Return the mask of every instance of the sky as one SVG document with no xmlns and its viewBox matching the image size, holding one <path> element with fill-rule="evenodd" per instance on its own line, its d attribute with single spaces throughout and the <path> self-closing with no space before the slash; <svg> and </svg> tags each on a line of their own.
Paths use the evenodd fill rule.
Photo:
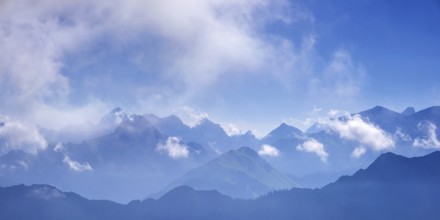
<svg viewBox="0 0 440 220">
<path fill-rule="evenodd" d="M 185 1 L 169 0 L 118 0 L 110 1 L 62 0 L 0 0 L 0 51 L 4 52 L 0 59 L 0 121 L 16 121 L 31 126 L 58 128 L 71 124 L 99 120 L 101 116 L 117 106 L 130 113 L 152 113 L 162 116 L 176 114 L 192 125 L 203 118 L 208 118 L 223 125 L 229 133 L 251 130 L 261 137 L 284 121 L 305 131 L 315 120 L 334 110 L 357 112 L 381 105 L 400 112 L 410 105 L 418 110 L 440 104 L 440 0 L 360 0 L 356 1 L 332 0 L 321 1 L 315 0 L 189 0 Z"/>
</svg>

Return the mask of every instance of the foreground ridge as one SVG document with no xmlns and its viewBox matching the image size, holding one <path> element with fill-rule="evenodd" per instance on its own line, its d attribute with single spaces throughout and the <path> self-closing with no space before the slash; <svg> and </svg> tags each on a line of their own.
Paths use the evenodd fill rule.
<svg viewBox="0 0 440 220">
<path fill-rule="evenodd" d="M 407 158 L 391 153 L 382 154 L 366 170 L 360 170 L 352 176 L 345 176 L 321 189 L 302 189 L 294 188 L 290 190 L 278 191 L 253 200 L 232 199 L 215 191 L 198 191 L 186 186 L 181 186 L 172 190 L 159 199 L 149 199 L 142 201 L 133 201 L 126 205 L 118 204 L 110 201 L 88 200 L 74 193 L 66 193 L 48 185 L 33 185 L 29 186 L 21 185 L 0 188 L 0 219 L 136 219 L 271 219 L 410 219 L 436 219 L 440 215 L 440 211 L 437 207 L 440 200 L 440 152 L 435 152 L 421 157 Z"/>
</svg>

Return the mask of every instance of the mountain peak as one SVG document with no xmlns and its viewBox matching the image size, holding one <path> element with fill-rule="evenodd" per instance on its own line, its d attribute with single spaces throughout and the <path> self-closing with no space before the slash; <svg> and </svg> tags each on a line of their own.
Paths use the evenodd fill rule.
<svg viewBox="0 0 440 220">
<path fill-rule="evenodd" d="M 180 124 L 184 124 L 181 119 L 177 116 L 173 114 L 171 115 L 170 115 L 166 117 L 163 118 L 163 120 L 164 120 L 175 123 Z"/>
<path fill-rule="evenodd" d="M 407 107 L 402 113 L 402 114 L 407 116 L 411 115 L 415 113 L 415 111 L 414 107 Z"/>
<path fill-rule="evenodd" d="M 36 198 L 48 200 L 53 199 L 61 198 L 65 197 L 65 194 L 58 189 L 50 185 L 43 184 L 34 184 L 27 188 L 29 189 L 28 196 L 31 196 Z"/>
<path fill-rule="evenodd" d="M 285 123 L 281 123 L 279 126 L 269 133 L 266 137 L 286 138 L 294 137 L 303 135 L 303 132 L 297 128 L 289 125 Z"/>
<path fill-rule="evenodd" d="M 385 107 L 381 106 L 380 107 L 379 105 L 374 107 L 371 109 L 366 111 L 377 112 L 385 112 L 383 111 L 387 112 L 391 111 L 391 112 L 393 111 Z"/>
<path fill-rule="evenodd" d="M 206 125 L 204 126 L 209 125 L 218 125 L 207 118 L 203 118 L 205 119 L 200 120 L 197 126 L 201 126 Z"/>
<path fill-rule="evenodd" d="M 389 169 L 391 169 L 397 165 L 408 159 L 408 158 L 391 152 L 387 152 L 382 154 L 366 169 L 371 170 L 376 170 L 383 171 Z"/>
<path fill-rule="evenodd" d="M 119 107 L 116 107 L 108 113 L 102 117 L 100 123 L 103 124 L 112 125 L 119 124 L 125 120 L 129 119 L 128 118 L 127 114 Z"/>
<path fill-rule="evenodd" d="M 158 123 L 159 123 L 160 119 L 161 118 L 156 115 L 152 113 L 147 113 L 142 116 L 152 124 L 155 125 Z"/>
<path fill-rule="evenodd" d="M 193 128 L 200 131 L 201 130 L 203 130 L 205 132 L 209 131 L 213 132 L 213 131 L 218 133 L 216 134 L 220 134 L 220 133 L 225 136 L 227 136 L 226 132 L 223 129 L 219 124 L 213 122 L 206 118 L 204 119 L 203 119 Z"/>
<path fill-rule="evenodd" d="M 256 152 L 252 149 L 250 147 L 244 146 L 242 147 L 241 147 L 237 150 L 233 150 L 231 151 L 236 151 L 246 155 L 252 156 L 256 157 L 254 156 L 258 156 L 257 152 Z"/>
<path fill-rule="evenodd" d="M 398 113 L 387 108 L 382 106 L 376 106 L 372 108 L 358 113 L 359 114 L 363 116 L 370 115 L 375 115 L 392 114 L 399 114 L 400 116 L 400 113 Z"/>
<path fill-rule="evenodd" d="M 248 147 L 241 147 L 241 148 L 229 151 L 203 165 L 188 172 L 184 176 L 172 183 L 169 187 L 183 185 L 187 185 L 197 190 L 215 190 L 226 195 L 238 198 L 253 198 L 271 191 L 281 189 L 287 189 L 295 185 L 290 179 L 280 173 L 262 158 L 252 149 Z M 184 188 L 183 191 L 189 191 Z"/>
</svg>

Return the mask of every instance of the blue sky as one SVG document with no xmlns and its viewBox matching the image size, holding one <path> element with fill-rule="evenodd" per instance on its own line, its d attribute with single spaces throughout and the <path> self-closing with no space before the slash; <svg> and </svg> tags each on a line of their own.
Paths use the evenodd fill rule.
<svg viewBox="0 0 440 220">
<path fill-rule="evenodd" d="M 216 0 L 164 1 L 93 1 L 64 1 L 38 0 L 38 4 L 32 5 L 26 0 L 0 1 L 0 49 L 9 55 L 0 57 L 0 113 L 2 117 L 50 127 L 61 127 L 69 123 L 94 120 L 117 105 L 132 113 L 152 112 L 161 116 L 175 113 L 191 123 L 206 116 L 224 125 L 244 131 L 250 129 L 262 136 L 283 121 L 303 129 L 332 109 L 357 112 L 380 104 L 400 112 L 409 105 L 419 109 L 439 104 L 440 100 L 440 27 L 440 0 L 390 0 L 386 1 L 372 0 L 347 1 L 337 0 L 320 1 L 316 0 L 282 1 Z"/>
</svg>

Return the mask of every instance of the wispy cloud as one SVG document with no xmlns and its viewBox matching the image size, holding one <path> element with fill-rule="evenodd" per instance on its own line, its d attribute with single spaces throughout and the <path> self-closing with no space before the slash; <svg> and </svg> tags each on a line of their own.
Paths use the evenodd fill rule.
<svg viewBox="0 0 440 220">
<path fill-rule="evenodd" d="M 427 123 L 419 124 L 419 128 L 426 129 L 427 133 L 427 136 L 424 138 L 416 138 L 413 143 L 414 148 L 415 147 L 418 147 L 430 149 L 439 149 L 440 147 L 440 142 L 437 138 L 437 136 L 436 132 L 437 128 L 436 125 L 430 122 L 425 122 Z"/>
<path fill-rule="evenodd" d="M 82 164 L 77 161 L 71 159 L 69 156 L 65 155 L 63 159 L 63 162 L 72 170 L 76 172 L 91 171 L 94 169 L 87 163 Z"/>
<path fill-rule="evenodd" d="M 309 90 L 316 96 L 334 97 L 345 98 L 349 98 L 356 97 L 360 93 L 366 73 L 365 68 L 361 64 L 355 63 L 350 52 L 344 49 L 339 49 L 334 52 L 330 60 L 325 67 L 322 74 L 317 74 L 318 77 L 312 78 L 309 85 Z"/>
<path fill-rule="evenodd" d="M 259 155 L 261 156 L 278 157 L 280 154 L 279 150 L 277 148 L 267 144 L 263 144 L 258 152 Z"/>
<path fill-rule="evenodd" d="M 226 124 L 221 124 L 222 127 L 225 132 L 230 136 L 234 136 L 242 134 L 242 132 L 235 124 L 231 123 L 224 123 Z"/>
<path fill-rule="evenodd" d="M 399 126 L 396 130 L 395 135 L 395 137 L 403 141 L 404 141 L 408 142 L 412 140 L 411 136 L 403 132 L 401 128 Z"/>
<path fill-rule="evenodd" d="M 165 152 L 170 157 L 174 159 L 183 158 L 187 158 L 189 155 L 189 151 L 187 146 L 181 143 L 180 139 L 176 137 L 169 137 L 165 142 L 157 144 L 156 151 L 161 152 Z"/>
<path fill-rule="evenodd" d="M 352 152 L 351 157 L 355 158 L 359 158 L 366 153 L 366 148 L 362 146 L 358 146 L 360 147 L 356 147 Z"/>
<path fill-rule="evenodd" d="M 327 162 L 327 157 L 328 159 L 329 155 L 325 150 L 324 145 L 318 141 L 312 138 L 297 146 L 296 149 L 299 151 L 316 154 L 320 159 L 323 162 Z"/>
<path fill-rule="evenodd" d="M 180 118 L 187 124 L 192 127 L 196 125 L 204 119 L 209 119 L 209 116 L 207 112 L 197 110 L 188 106 L 181 106 L 181 107 L 174 109 L 173 112 L 175 114 Z"/>
<path fill-rule="evenodd" d="M 112 108 L 114 104 L 122 102 L 127 105 L 141 105 L 145 109 L 153 109 L 154 113 L 163 112 L 171 113 L 173 109 L 198 102 L 197 97 L 211 89 L 214 84 L 225 79 L 238 76 L 266 77 L 288 87 L 308 81 L 310 77 L 317 79 L 326 78 L 325 82 L 320 80 L 311 91 L 336 91 L 341 94 L 357 91 L 358 83 L 357 76 L 362 68 L 354 62 L 347 50 L 337 50 L 322 73 L 315 74 L 314 64 L 323 58 L 316 51 L 317 36 L 310 30 L 299 33 L 296 39 L 268 29 L 274 24 L 293 28 L 298 23 L 313 26 L 315 16 L 304 6 L 288 0 L 230 0 L 226 1 L 212 0 L 191 0 L 182 5 L 175 0 L 152 1 L 134 0 L 128 1 L 118 0 L 110 2 L 102 0 L 93 1 L 73 0 L 54 2 L 50 0 L 37 0 L 36 6 L 30 7 L 27 0 L 1 1 L 0 26 L 0 51 L 8 51 L 8 56 L 0 56 L 0 101 L 2 105 L 2 113 L 22 118 L 28 122 L 58 129 L 70 123 L 97 120 L 102 112 Z M 91 71 L 93 75 L 86 71 L 74 71 L 77 66 L 88 65 L 81 62 L 90 62 L 93 70 L 100 69 L 94 64 L 104 66 L 108 64 L 96 56 L 91 62 L 89 57 L 72 65 L 70 60 L 76 60 L 89 50 L 107 53 L 107 48 L 100 48 L 101 42 L 108 40 L 115 48 L 114 54 L 131 53 L 132 57 L 125 57 L 137 72 L 134 77 L 130 71 Z M 136 81 L 115 90 L 122 78 Z M 195 125 L 201 115 L 185 122 Z M 75 88 L 79 85 L 86 88 Z M 318 90 L 314 88 L 328 88 Z M 149 80 L 136 80 L 140 78 Z"/>
</svg>

